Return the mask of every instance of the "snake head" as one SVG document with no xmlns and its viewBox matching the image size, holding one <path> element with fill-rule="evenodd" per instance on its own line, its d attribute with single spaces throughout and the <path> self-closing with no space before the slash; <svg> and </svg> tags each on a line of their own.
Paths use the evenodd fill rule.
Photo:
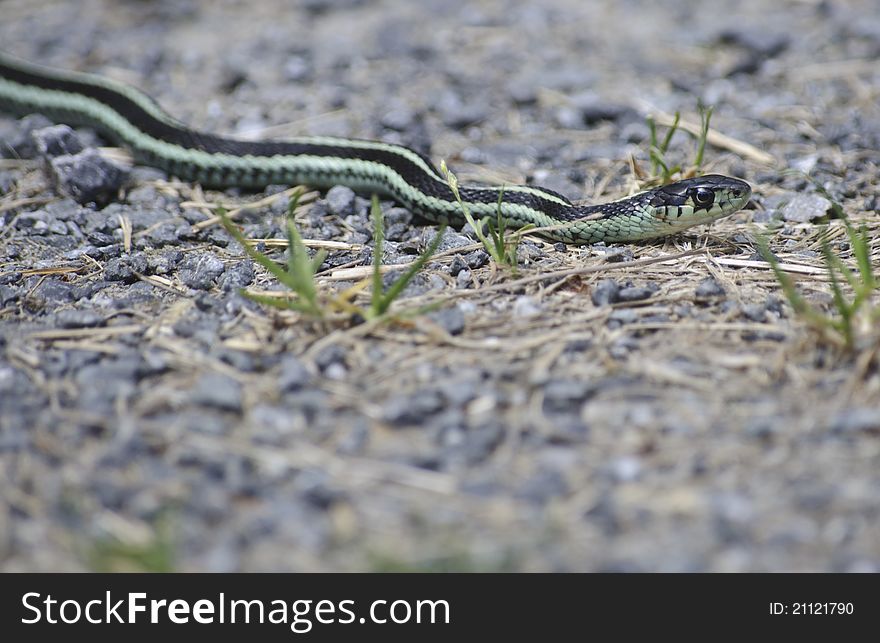
<svg viewBox="0 0 880 643">
<path fill-rule="evenodd" d="M 686 179 L 656 188 L 646 193 L 654 217 L 666 223 L 674 229 L 684 229 L 694 225 L 710 222 L 738 211 L 745 206 L 751 195 L 751 187 L 742 180 L 720 175 L 711 174 L 698 177 Z"/>
</svg>

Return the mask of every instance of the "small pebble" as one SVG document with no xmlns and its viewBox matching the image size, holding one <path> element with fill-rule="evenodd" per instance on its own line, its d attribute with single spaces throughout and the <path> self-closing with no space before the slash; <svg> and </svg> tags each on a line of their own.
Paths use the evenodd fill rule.
<svg viewBox="0 0 880 643">
<path fill-rule="evenodd" d="M 242 409 L 243 397 L 241 383 L 226 375 L 218 373 L 208 373 L 200 377 L 192 391 L 191 396 L 194 403 L 220 410 L 240 413 Z"/>
<path fill-rule="evenodd" d="M 610 465 L 610 471 L 613 477 L 619 482 L 630 482 L 637 479 L 641 471 L 642 467 L 640 461 L 636 458 L 628 456 L 624 456 L 613 460 Z"/>
<path fill-rule="evenodd" d="M 137 280 L 137 274 L 144 274 L 147 272 L 148 264 L 146 257 L 140 252 L 111 259 L 104 266 L 104 278 L 110 281 L 122 281 L 130 283 Z"/>
<path fill-rule="evenodd" d="M 567 379 L 556 379 L 548 382 L 544 387 L 544 407 L 546 411 L 562 413 L 579 413 L 581 404 L 595 393 L 596 387 L 593 383 L 581 380 Z"/>
<path fill-rule="evenodd" d="M 440 310 L 429 313 L 428 317 L 440 326 L 447 332 L 452 335 L 458 335 L 462 333 L 465 327 L 465 318 L 463 313 L 458 306 L 451 306 Z"/>
<path fill-rule="evenodd" d="M 619 325 L 633 323 L 639 320 L 639 316 L 636 310 L 629 308 L 622 308 L 620 309 L 613 310 L 609 318 L 609 323 L 613 322 Z"/>
<path fill-rule="evenodd" d="M 212 253 L 207 252 L 190 253 L 182 263 L 178 274 L 182 282 L 188 287 L 199 290 L 207 290 L 213 287 L 218 277 L 224 272 L 225 266 L 222 260 Z"/>
<path fill-rule="evenodd" d="M 104 321 L 104 317 L 96 312 L 89 310 L 61 310 L 55 316 L 55 320 L 59 327 L 69 329 L 95 327 L 103 325 Z"/>
<path fill-rule="evenodd" d="M 62 155 L 51 159 L 50 166 L 55 181 L 61 191 L 75 199 L 79 203 L 90 203 L 109 197 L 117 193 L 127 179 L 128 173 L 125 168 L 103 157 L 94 149 L 86 149 L 85 151 L 72 155 Z"/>
<path fill-rule="evenodd" d="M 541 314 L 543 310 L 539 302 L 538 302 L 532 297 L 523 295 L 518 297 L 514 302 L 513 309 L 513 315 L 516 317 L 532 317 Z"/>
<path fill-rule="evenodd" d="M 65 155 L 73 155 L 82 152 L 84 147 L 76 133 L 68 125 L 56 125 L 34 130 L 31 134 L 38 153 L 42 156 L 49 159 Z"/>
<path fill-rule="evenodd" d="M 543 505 L 555 498 L 567 496 L 570 491 L 569 485 L 564 475 L 560 472 L 554 469 L 542 471 L 528 478 L 521 487 L 517 495 L 525 500 L 538 505 Z"/>
<path fill-rule="evenodd" d="M 595 286 L 591 294 L 591 299 L 594 305 L 601 306 L 619 302 L 619 296 L 620 288 L 617 282 L 612 279 L 604 279 Z"/>
<path fill-rule="evenodd" d="M 629 302 L 638 301 L 650 298 L 655 293 L 659 290 L 659 285 L 652 283 L 645 286 L 635 287 L 637 286 L 632 286 L 620 289 L 617 295 L 617 301 L 624 302 Z"/>
<path fill-rule="evenodd" d="M 836 413 L 831 419 L 829 425 L 829 429 L 832 433 L 854 435 L 858 433 L 873 434 L 880 434 L 880 408 L 862 407 L 854 407 Z"/>
<path fill-rule="evenodd" d="M 766 321 L 766 314 L 767 310 L 765 304 L 758 304 L 751 303 L 743 305 L 742 309 L 742 314 L 751 321 L 762 323 Z"/>
<path fill-rule="evenodd" d="M 326 194 L 326 199 L 328 211 L 335 216 L 342 217 L 346 217 L 355 214 L 355 193 L 351 188 L 344 186 L 334 186 Z"/>
<path fill-rule="evenodd" d="M 313 374 L 299 358 L 293 355 L 286 355 L 281 362 L 281 369 L 277 381 L 279 388 L 282 392 L 289 392 L 299 390 L 310 384 L 314 378 Z"/>
<path fill-rule="evenodd" d="M 698 285 L 695 291 L 695 296 L 698 298 L 706 298 L 719 297 L 725 295 L 725 290 L 714 277 L 705 277 Z"/>
<path fill-rule="evenodd" d="M 413 426 L 420 426 L 436 413 L 444 408 L 444 399 L 438 391 L 433 389 L 427 389 L 412 392 L 393 395 L 386 400 L 382 412 L 382 416 L 385 421 L 394 427 Z"/>
<path fill-rule="evenodd" d="M 472 275 L 471 271 L 467 269 L 464 269 L 457 273 L 456 280 L 456 288 L 461 289 L 466 289 L 472 287 Z"/>
<path fill-rule="evenodd" d="M 782 217 L 784 221 L 806 223 L 826 216 L 831 207 L 831 203 L 827 198 L 815 193 L 809 194 L 798 194 L 779 209 Z"/>
</svg>

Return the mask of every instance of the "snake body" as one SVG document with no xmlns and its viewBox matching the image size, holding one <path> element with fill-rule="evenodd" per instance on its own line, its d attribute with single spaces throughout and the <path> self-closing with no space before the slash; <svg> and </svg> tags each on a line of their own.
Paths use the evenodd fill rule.
<svg viewBox="0 0 880 643">
<path fill-rule="evenodd" d="M 427 157 L 407 147 L 374 141 L 329 137 L 304 137 L 281 141 L 242 141 L 197 131 L 171 117 L 147 95 L 127 85 L 97 75 L 46 68 L 0 53 L 0 110 L 17 115 L 40 113 L 57 122 L 92 127 L 110 139 L 129 148 L 138 162 L 159 168 L 184 180 L 195 181 L 209 187 L 261 188 L 271 184 L 307 184 L 321 189 L 343 184 L 363 193 L 377 193 L 391 198 L 426 220 L 461 225 L 464 221 L 460 206 L 445 177 Z M 458 195 L 476 219 L 500 214 L 514 226 L 532 225 L 553 228 L 542 233 L 545 237 L 567 243 L 624 242 L 664 236 L 732 214 L 746 205 L 752 192 L 748 184 L 738 179 L 717 175 L 705 175 L 657 187 L 623 199 L 592 205 L 574 204 L 558 193 L 537 186 L 460 186 Z"/>
</svg>

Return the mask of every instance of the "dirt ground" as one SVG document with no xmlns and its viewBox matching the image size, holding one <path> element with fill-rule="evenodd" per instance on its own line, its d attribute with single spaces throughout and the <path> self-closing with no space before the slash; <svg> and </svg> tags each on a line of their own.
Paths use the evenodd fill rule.
<svg viewBox="0 0 880 643">
<path fill-rule="evenodd" d="M 28 143 L 33 122 L 0 121 L 0 376 L 0 570 L 351 571 L 880 571 L 880 339 L 870 319 L 859 327 L 855 352 L 844 352 L 795 315 L 755 243 L 764 234 L 800 291 L 826 314 L 834 315 L 821 238 L 851 267 L 852 249 L 827 199 L 796 171 L 809 173 L 856 223 L 866 223 L 873 263 L 879 255 L 880 16 L 871 0 L 744 0 L 722 11 L 718 3 L 556 0 L 215 2 L 4 1 L 0 20 L 0 49 L 30 60 L 105 75 L 140 86 L 175 116 L 199 129 L 242 136 L 339 135 L 399 142 L 446 160 L 463 181 L 540 184 L 574 198 L 612 199 L 632 189 L 631 159 L 649 169 L 647 113 L 699 123 L 698 101 L 714 107 L 704 170 L 741 177 L 753 185 L 753 202 L 742 213 L 672 238 L 633 245 L 566 247 L 529 237 L 521 244 L 517 274 L 491 263 L 472 238 L 455 230 L 397 304 L 398 310 L 436 302 L 436 312 L 380 325 L 313 321 L 263 308 L 239 293 L 280 289 L 209 216 L 204 202 L 251 204 L 238 219 L 247 237 L 283 237 L 286 196 L 281 187 L 259 194 L 207 192 L 151 169 L 135 168 L 125 189 L 106 204 L 80 204 L 61 193 Z M 338 189 L 301 212 L 299 226 L 310 243 L 335 241 L 317 279 L 323 293 L 340 292 L 368 275 L 372 243 L 366 198 Z M 386 265 L 411 261 L 435 232 L 386 202 Z M 673 139 L 670 159 L 692 159 L 695 141 L 683 133 Z M 86 145 L 105 144 L 80 129 Z"/>
</svg>

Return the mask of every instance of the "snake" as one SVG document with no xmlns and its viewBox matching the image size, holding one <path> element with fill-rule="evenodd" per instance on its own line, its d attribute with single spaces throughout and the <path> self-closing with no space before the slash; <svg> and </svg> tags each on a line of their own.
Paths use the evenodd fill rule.
<svg viewBox="0 0 880 643">
<path fill-rule="evenodd" d="M 571 244 L 630 242 L 662 237 L 730 215 L 743 208 L 749 200 L 752 188 L 743 180 L 717 174 L 689 177 L 615 200 L 594 204 L 575 203 L 553 190 L 531 185 L 456 185 L 425 155 L 403 145 L 353 138 L 310 136 L 281 140 L 249 141 L 198 131 L 170 116 L 155 100 L 134 87 L 103 76 L 46 67 L 0 52 L 0 110 L 17 116 L 39 113 L 55 122 L 88 127 L 129 150 L 137 163 L 156 167 L 175 177 L 211 188 L 235 187 L 258 190 L 270 185 L 307 185 L 323 190 L 340 184 L 358 192 L 388 197 L 427 222 L 464 226 L 463 206 L 478 220 L 499 216 L 513 226 L 535 226 L 546 239 Z"/>
</svg>

